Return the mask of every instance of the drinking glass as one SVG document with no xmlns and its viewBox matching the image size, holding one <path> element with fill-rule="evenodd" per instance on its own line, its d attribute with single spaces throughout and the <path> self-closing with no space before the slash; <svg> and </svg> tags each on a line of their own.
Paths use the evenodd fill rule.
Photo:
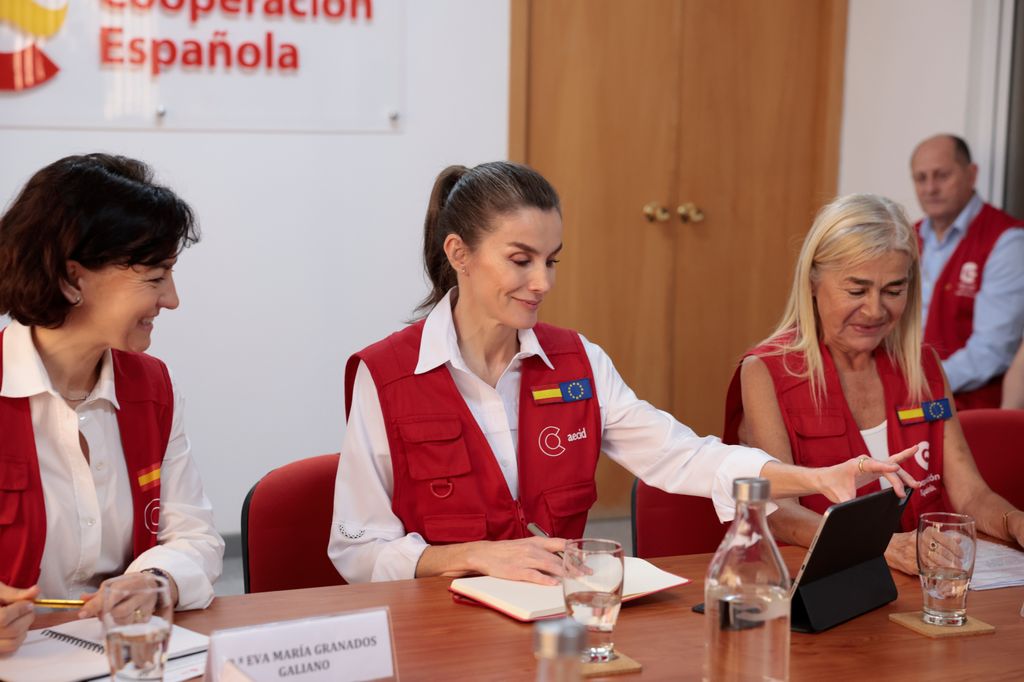
<svg viewBox="0 0 1024 682">
<path fill-rule="evenodd" d="M 173 608 L 168 581 L 164 578 L 150 573 L 132 573 L 105 581 L 101 589 L 102 604 L 101 619 L 104 630 L 107 655 L 113 680 L 162 680 L 165 666 L 173 618 Z"/>
<path fill-rule="evenodd" d="M 923 621 L 929 624 L 947 626 L 962 626 L 966 621 L 966 599 L 974 567 L 976 551 L 976 529 L 974 519 L 967 515 L 935 512 L 922 514 L 919 520 L 916 546 L 918 567 L 923 593 Z"/>
<path fill-rule="evenodd" d="M 612 633 L 621 605 L 624 572 L 623 551 L 620 543 L 611 540 L 597 539 L 578 539 L 567 541 L 563 558 L 564 576 L 562 580 L 563 590 L 568 615 L 588 629 L 588 644 L 581 659 L 585 662 L 606 662 L 616 658 L 612 637 Z"/>
</svg>

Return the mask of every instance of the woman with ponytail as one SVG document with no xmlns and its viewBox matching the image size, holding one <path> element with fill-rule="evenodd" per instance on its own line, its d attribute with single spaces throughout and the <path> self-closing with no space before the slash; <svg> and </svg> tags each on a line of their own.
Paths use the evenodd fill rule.
<svg viewBox="0 0 1024 682">
<path fill-rule="evenodd" d="M 351 582 L 476 573 L 557 585 L 564 539 L 583 536 L 588 510 L 596 500 L 595 467 L 601 450 L 649 484 L 671 492 L 710 497 L 724 520 L 733 517 L 732 479 L 759 475 L 770 479 L 775 496 L 792 496 L 817 491 L 836 501 L 853 498 L 856 488 L 883 474 L 900 493 L 904 492 L 898 464 L 849 461 L 824 469 L 808 469 L 782 464 L 760 450 L 725 445 L 713 437 L 700 437 L 668 414 L 635 397 L 603 350 L 577 332 L 537 322 L 540 305 L 552 287 L 563 238 L 558 194 L 544 178 L 527 166 L 495 161 L 470 168 L 455 166 L 445 169 L 435 181 L 424 225 L 424 267 L 433 288 L 419 307 L 425 318 L 351 356 L 346 369 L 347 428 L 338 473 L 329 554 L 342 576 Z M 527 524 L 537 524 L 549 537 L 532 537 Z M 914 454 L 911 448 L 893 461 Z"/>
</svg>

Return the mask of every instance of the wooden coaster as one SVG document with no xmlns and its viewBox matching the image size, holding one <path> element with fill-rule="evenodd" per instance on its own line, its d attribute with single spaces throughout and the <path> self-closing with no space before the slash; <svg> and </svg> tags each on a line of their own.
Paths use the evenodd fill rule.
<svg viewBox="0 0 1024 682">
<path fill-rule="evenodd" d="M 930 638 L 940 638 L 989 634 L 995 631 L 994 626 L 972 617 L 968 616 L 965 624 L 961 626 L 939 626 L 926 623 L 922 620 L 922 611 L 901 613 L 890 613 L 888 618 L 892 621 Z"/>
<path fill-rule="evenodd" d="M 587 677 L 606 676 L 639 672 L 642 670 L 642 664 L 616 650 L 617 658 L 613 661 L 602 663 L 584 663 L 581 667 L 581 673 L 583 677 Z"/>
</svg>

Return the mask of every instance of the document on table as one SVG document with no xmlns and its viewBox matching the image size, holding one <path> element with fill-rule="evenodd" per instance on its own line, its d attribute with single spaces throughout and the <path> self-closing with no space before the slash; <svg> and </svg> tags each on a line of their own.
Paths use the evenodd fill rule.
<svg viewBox="0 0 1024 682">
<path fill-rule="evenodd" d="M 1024 585 L 1024 553 L 1016 549 L 984 540 L 978 540 L 974 571 L 970 586 L 970 590 L 983 590 L 1014 586 Z"/>
<path fill-rule="evenodd" d="M 96 618 L 71 621 L 44 629 L 30 630 L 24 642 L 13 655 L 0 657 L 0 680 L 7 682 L 80 682 L 86 680 L 110 680 L 108 660 L 104 652 L 104 639 L 102 627 Z M 179 626 L 173 625 L 164 677 L 164 682 L 178 682 L 200 676 L 204 672 L 208 637 Z"/>
</svg>

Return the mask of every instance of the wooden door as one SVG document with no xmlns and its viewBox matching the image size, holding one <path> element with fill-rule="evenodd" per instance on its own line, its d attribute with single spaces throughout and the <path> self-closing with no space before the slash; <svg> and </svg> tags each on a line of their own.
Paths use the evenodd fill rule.
<svg viewBox="0 0 1024 682">
<path fill-rule="evenodd" d="M 513 0 L 511 157 L 531 164 L 552 181 L 562 196 L 566 248 L 555 287 L 541 314 L 548 321 L 580 330 L 609 353 L 626 382 L 643 398 L 703 433 L 720 433 L 725 383 L 742 349 L 765 334 L 780 314 L 798 237 L 806 231 L 815 207 L 835 189 L 845 1 L 816 3 L 803 0 L 645 0 L 639 3 L 608 0 Z M 599 499 L 594 516 L 627 515 L 630 476 L 604 459 L 598 470 Z M 682 224 L 675 207 L 689 200 L 699 205 L 707 217 L 703 223 Z M 650 202 L 671 210 L 668 222 L 648 222 L 641 209 Z"/>
<path fill-rule="evenodd" d="M 693 203 L 704 212 L 703 222 L 679 223 L 675 255 L 674 363 L 671 377 L 673 414 L 700 433 L 722 434 L 726 387 L 742 352 L 775 329 L 791 286 L 796 255 L 816 212 L 835 193 L 846 9 L 845 3 L 798 0 L 692 0 L 685 3 L 680 51 L 682 64 L 678 186 L 675 195 L 680 203 Z"/>
<path fill-rule="evenodd" d="M 673 191 L 678 124 L 678 105 L 674 85 L 678 78 L 677 36 L 682 9 L 676 0 L 647 0 L 641 13 L 613 0 L 566 1 L 530 3 L 525 160 L 550 179 L 562 197 L 565 248 L 557 271 L 556 286 L 543 305 L 544 319 L 579 330 L 609 353 L 627 384 L 655 405 L 669 406 L 672 388 L 666 380 L 672 360 L 674 246 L 678 230 L 670 222 L 646 222 L 640 208 L 651 200 L 666 206 Z M 628 509 L 629 475 L 603 457 L 598 468 L 599 503 L 594 515 L 620 515 Z"/>
</svg>

